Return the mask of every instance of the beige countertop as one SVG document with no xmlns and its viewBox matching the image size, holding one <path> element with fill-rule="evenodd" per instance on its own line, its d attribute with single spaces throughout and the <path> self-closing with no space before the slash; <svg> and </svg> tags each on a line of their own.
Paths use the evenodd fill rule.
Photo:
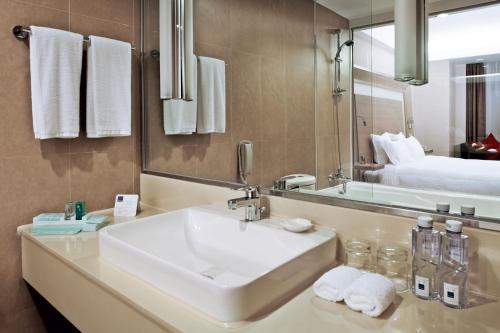
<svg viewBox="0 0 500 333">
<path fill-rule="evenodd" d="M 230 324 L 226 324 L 218 322 L 162 292 L 137 278 L 101 260 L 99 256 L 98 233 L 92 232 L 68 236 L 42 236 L 36 237 L 31 235 L 31 224 L 19 227 L 18 232 L 33 250 L 45 252 L 125 304 L 136 312 L 168 331 L 197 332 L 300 332 L 450 332 L 500 332 L 500 304 L 497 300 L 474 296 L 468 309 L 458 310 L 448 308 L 436 301 L 431 302 L 418 299 L 409 292 L 400 295 L 392 306 L 379 318 L 375 319 L 350 310 L 343 304 L 331 303 L 315 297 L 311 286 L 271 313 L 255 321 Z M 135 218 L 120 218 L 113 222 L 118 223 L 156 214 L 163 211 L 147 207 Z M 111 209 L 101 212 L 112 216 Z M 52 299 L 45 289 L 45 298 Z M 30 264 L 23 262 L 23 270 Z M 24 251 L 29 246 L 23 246 Z"/>
</svg>

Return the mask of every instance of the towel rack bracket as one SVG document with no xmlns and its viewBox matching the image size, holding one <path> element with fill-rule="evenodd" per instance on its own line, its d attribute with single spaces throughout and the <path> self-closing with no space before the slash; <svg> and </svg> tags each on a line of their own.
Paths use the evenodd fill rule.
<svg viewBox="0 0 500 333">
<path fill-rule="evenodd" d="M 29 36 L 29 30 L 25 29 L 22 25 L 17 25 L 12 28 L 12 32 L 15 37 L 20 40 L 23 40 L 28 38 Z"/>
</svg>

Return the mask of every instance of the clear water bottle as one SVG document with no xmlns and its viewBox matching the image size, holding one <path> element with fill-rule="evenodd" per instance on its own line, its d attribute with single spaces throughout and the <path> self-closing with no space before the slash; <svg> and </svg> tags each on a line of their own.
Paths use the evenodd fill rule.
<svg viewBox="0 0 500 333">
<path fill-rule="evenodd" d="M 453 220 L 446 220 L 446 231 L 442 233 L 441 242 L 441 254 L 437 272 L 437 276 L 439 284 L 439 295 L 442 302 L 449 307 L 458 308 L 464 308 L 466 305 L 466 292 L 468 273 L 468 244 L 469 240 L 468 236 L 462 234 L 462 222 Z"/>
<path fill-rule="evenodd" d="M 438 299 L 438 286 L 436 276 L 437 266 L 439 262 L 440 250 L 440 235 L 439 231 L 433 228 L 433 219 L 429 216 L 418 216 L 417 225 L 412 231 L 412 252 L 413 256 L 412 267 L 412 292 L 418 297 L 424 299 Z"/>
</svg>

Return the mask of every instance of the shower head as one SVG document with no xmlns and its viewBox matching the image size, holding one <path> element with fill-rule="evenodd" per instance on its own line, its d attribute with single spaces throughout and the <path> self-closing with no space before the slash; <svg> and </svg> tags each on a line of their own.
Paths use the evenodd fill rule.
<svg viewBox="0 0 500 333">
<path fill-rule="evenodd" d="M 346 46 L 350 47 L 351 46 L 355 43 L 354 42 L 353 40 L 347 40 L 339 47 L 335 56 L 335 60 L 339 62 L 343 61 L 342 60 L 340 57 L 340 53 L 341 53 L 343 47 Z"/>
</svg>

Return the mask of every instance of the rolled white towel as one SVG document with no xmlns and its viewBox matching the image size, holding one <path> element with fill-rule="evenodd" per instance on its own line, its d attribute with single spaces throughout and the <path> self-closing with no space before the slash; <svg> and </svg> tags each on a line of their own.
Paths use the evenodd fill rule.
<svg viewBox="0 0 500 333">
<path fill-rule="evenodd" d="M 314 284 L 313 289 L 316 295 L 324 299 L 335 302 L 343 301 L 344 297 L 344 290 L 363 274 L 356 268 L 345 266 L 339 266 L 323 274 Z"/>
<path fill-rule="evenodd" d="M 352 310 L 359 311 L 371 317 L 377 317 L 387 309 L 394 300 L 396 293 L 394 284 L 391 280 L 379 274 L 371 273 L 366 273 L 361 276 L 344 291 L 344 301 Z"/>
</svg>

